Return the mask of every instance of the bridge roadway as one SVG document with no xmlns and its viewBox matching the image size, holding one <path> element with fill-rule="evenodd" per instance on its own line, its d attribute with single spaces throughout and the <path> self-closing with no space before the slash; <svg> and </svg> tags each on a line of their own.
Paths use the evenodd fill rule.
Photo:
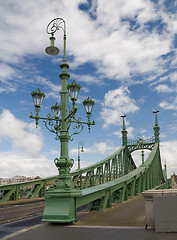
<svg viewBox="0 0 177 240">
<path fill-rule="evenodd" d="M 153 230 L 149 229 L 145 229 L 145 214 L 144 201 L 143 197 L 140 195 L 122 203 L 114 203 L 112 208 L 108 209 L 103 212 L 94 211 L 88 212 L 80 208 L 77 212 L 77 222 L 74 224 L 57 224 L 41 223 L 42 214 L 44 206 L 44 201 L 32 203 L 31 202 L 20 204 L 0 206 L 0 239 L 3 240 L 35 240 L 39 239 L 48 240 L 48 239 L 55 240 L 74 240 L 84 238 L 84 240 L 95 239 L 100 239 L 105 240 L 109 239 L 114 240 L 120 239 L 129 240 L 177 240 L 177 233 L 157 233 Z"/>
</svg>

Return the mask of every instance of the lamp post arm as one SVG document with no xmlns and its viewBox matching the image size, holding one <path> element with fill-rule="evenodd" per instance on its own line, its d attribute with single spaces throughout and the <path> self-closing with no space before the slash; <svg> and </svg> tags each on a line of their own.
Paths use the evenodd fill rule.
<svg viewBox="0 0 177 240">
<path fill-rule="evenodd" d="M 60 121 L 59 120 L 58 118 L 46 117 L 41 117 L 37 115 L 35 116 L 33 116 L 32 112 L 29 117 L 33 119 L 37 119 L 40 120 L 40 119 L 45 120 L 49 120 L 58 121 L 56 120 Z"/>
<path fill-rule="evenodd" d="M 77 120 L 69 120 L 69 122 L 80 124 L 84 124 L 89 125 L 87 124 L 91 125 L 95 125 L 95 121 L 91 122 L 90 121 L 86 122 L 81 121 Z"/>
<path fill-rule="evenodd" d="M 57 18 L 53 19 L 47 26 L 46 31 L 49 35 L 50 33 L 52 37 L 53 35 L 54 37 L 54 33 L 61 28 L 63 30 L 64 34 L 63 38 L 64 40 L 64 44 L 63 57 L 63 61 L 66 62 L 66 24 L 64 19 L 60 18 Z M 62 25 L 63 23 L 63 27 Z"/>
<path fill-rule="evenodd" d="M 58 136 L 61 126 L 61 119 L 57 118 L 59 117 L 54 118 L 53 119 L 49 113 L 47 117 L 41 117 L 38 115 L 38 111 L 36 115 L 37 116 L 33 116 L 32 112 L 29 117 L 36 120 L 36 129 L 38 125 L 38 121 L 41 119 L 44 120 L 46 128 L 51 132 L 55 133 L 56 135 L 56 140 L 60 139 L 59 138 L 59 134 Z M 56 121 L 56 124 L 53 123 L 53 121 Z"/>
</svg>

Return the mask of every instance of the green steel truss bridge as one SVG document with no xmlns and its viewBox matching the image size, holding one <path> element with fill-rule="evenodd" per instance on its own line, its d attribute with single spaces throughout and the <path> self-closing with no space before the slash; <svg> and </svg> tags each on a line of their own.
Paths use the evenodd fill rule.
<svg viewBox="0 0 177 240">
<path fill-rule="evenodd" d="M 90 210 L 95 209 L 103 212 L 107 207 L 111 207 L 113 202 L 122 202 L 139 194 L 144 191 L 149 189 L 166 188 L 170 188 L 170 182 L 167 181 L 166 166 L 164 171 L 162 168 L 159 145 L 159 127 L 156 113 L 155 119 L 154 134 L 153 138 L 145 139 L 138 137 L 134 140 L 127 139 L 127 134 L 124 117 L 123 115 L 122 142 L 122 147 L 105 159 L 88 167 L 77 170 L 71 173 L 74 188 L 80 193 L 75 195 L 74 198 L 75 204 L 74 213 L 69 213 L 69 215 L 75 215 L 76 209 L 81 206 L 87 204 Z M 21 183 L 5 185 L 0 186 L 0 202 L 15 201 L 23 199 L 33 199 L 42 197 L 46 197 L 47 191 L 50 184 L 54 186 L 58 176 L 54 176 L 45 178 Z M 137 168 L 131 155 L 131 153 L 140 149 L 142 153 L 142 164 Z M 144 160 L 144 149 L 150 150 L 150 154 L 146 160 Z M 58 222 L 72 222 L 65 217 L 61 217 L 61 221 L 57 221 Z M 57 207 L 57 203 L 53 203 L 53 208 Z M 67 211 L 71 212 L 74 210 L 68 209 Z M 55 215 L 51 221 L 55 221 Z M 44 219 L 45 217 L 45 211 L 44 213 Z"/>
</svg>

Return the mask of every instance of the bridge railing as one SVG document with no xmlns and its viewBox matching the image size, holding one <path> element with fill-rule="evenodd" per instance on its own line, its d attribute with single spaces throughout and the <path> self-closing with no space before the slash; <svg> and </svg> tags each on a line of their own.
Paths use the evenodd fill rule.
<svg viewBox="0 0 177 240">
<path fill-rule="evenodd" d="M 82 204 L 91 202 L 91 209 L 93 206 L 95 201 L 100 204 L 102 202 L 100 206 L 105 205 L 105 201 L 113 201 L 109 199 L 117 200 L 121 202 L 130 196 L 132 197 L 147 189 L 150 189 L 159 185 L 164 182 L 165 182 L 161 165 L 159 148 L 159 144 L 155 143 L 152 151 L 146 161 L 139 167 L 137 169 L 130 154 L 127 147 L 122 147 L 113 154 L 101 161 L 88 167 L 76 171 L 71 173 L 74 184 L 76 188 L 80 188 L 82 191 L 82 196 L 76 199 L 76 205 L 81 206 Z M 25 198 L 45 197 L 46 191 L 50 184 L 51 184 L 57 180 L 57 176 L 53 176 L 53 177 L 29 181 L 21 183 L 5 185 L 0 186 L 0 193 L 1 203 L 10 200 L 17 200 Z M 167 187 L 166 182 L 163 187 Z M 100 209 L 104 209 L 104 207 L 99 207 Z M 125 161 L 129 163 L 125 165 Z M 125 172 L 125 166 L 127 170 Z"/>
<path fill-rule="evenodd" d="M 126 174 L 125 169 L 125 160 L 123 156 L 126 149 L 125 147 L 121 147 L 114 153 L 108 157 L 101 161 L 88 167 L 77 170 L 76 171 L 72 173 L 73 181 L 75 183 L 75 187 L 82 189 L 83 189 L 98 185 L 114 180 Z M 127 165 L 128 173 L 136 168 L 136 166 L 132 158 L 130 157 L 129 156 L 127 163 Z"/>
<path fill-rule="evenodd" d="M 147 159 L 144 164 L 143 164 L 136 169 L 126 175 L 119 178 L 103 184 L 82 190 L 82 197 L 77 197 L 76 202 L 76 208 L 85 204 L 89 202 L 89 209 L 97 209 L 102 212 L 107 207 L 111 207 L 112 202 L 116 201 L 121 202 L 128 199 L 128 197 L 133 197 L 137 195 L 146 190 L 154 188 L 157 186 L 166 188 L 170 187 L 170 184 L 165 182 L 162 171 L 161 166 L 160 154 L 159 149 L 159 144 L 155 143 L 152 151 Z"/>
<path fill-rule="evenodd" d="M 91 187 L 111 181 L 116 179 L 135 169 L 136 166 L 130 154 L 127 161 L 125 166 L 124 151 L 127 151 L 125 147 L 122 147 L 108 157 L 103 160 L 88 167 L 77 170 L 71 173 L 72 179 L 75 188 L 85 189 Z M 35 180 L 33 180 L 26 182 L 12 184 L 4 185 L 0 185 L 0 201 L 3 202 L 10 200 L 14 200 L 25 199 L 40 197 L 45 197 L 46 191 L 51 184 L 57 180 L 57 176 L 52 176 L 52 177 Z M 125 172 L 125 168 L 127 169 Z"/>
<path fill-rule="evenodd" d="M 57 176 L 53 176 L 51 177 L 28 181 L 27 182 L 17 183 L 5 185 L 0 185 L 0 202 L 4 202 L 9 200 L 14 201 L 12 200 L 26 199 L 40 197 L 45 197 L 46 191 L 48 187 L 51 184 L 57 179 Z"/>
</svg>

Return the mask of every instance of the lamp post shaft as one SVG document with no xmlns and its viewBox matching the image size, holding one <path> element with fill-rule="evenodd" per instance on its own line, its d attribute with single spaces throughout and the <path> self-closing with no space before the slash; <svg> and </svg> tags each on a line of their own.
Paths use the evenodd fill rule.
<svg viewBox="0 0 177 240">
<path fill-rule="evenodd" d="M 66 25 L 65 21 L 61 18 L 57 18 L 59 19 L 53 19 L 60 22 L 57 29 L 55 25 L 55 31 L 60 28 L 64 29 L 63 30 L 64 32 L 63 39 L 64 43 L 63 54 L 63 61 L 60 67 L 62 71 L 59 76 L 61 80 L 61 86 L 62 84 L 61 91 L 61 126 L 59 140 L 60 138 L 60 156 L 59 160 L 58 158 L 55 159 L 55 163 L 59 171 L 59 179 L 62 179 L 63 183 L 62 182 L 62 187 L 60 186 L 60 189 L 66 189 L 66 182 L 65 180 L 71 180 L 70 169 L 73 165 L 73 161 L 69 159 L 68 146 L 69 139 L 68 120 L 67 118 L 68 114 L 68 89 L 67 91 L 68 80 L 70 76 L 67 70 L 69 67 L 68 63 L 66 61 Z M 70 184 L 67 183 L 70 187 L 71 189 L 72 185 L 70 181 Z M 64 25 L 63 27 L 59 26 L 62 22 Z M 58 183 L 58 185 L 61 185 L 61 184 Z"/>
<path fill-rule="evenodd" d="M 59 27 L 63 29 L 64 33 L 63 38 L 64 43 L 63 54 L 63 61 L 60 67 L 62 71 L 59 76 L 61 80 L 61 86 L 62 84 L 61 91 L 61 127 L 59 139 L 60 139 L 60 156 L 59 160 L 58 158 L 55 159 L 55 163 L 59 171 L 59 179 L 63 179 L 63 181 L 62 188 L 65 189 L 66 187 L 65 179 L 71 179 L 70 173 L 70 169 L 73 165 L 72 161 L 69 159 L 68 148 L 69 137 L 68 122 L 67 115 L 68 117 L 68 89 L 67 91 L 68 80 L 70 76 L 67 70 L 69 67 L 68 63 L 66 61 L 66 26 L 65 22 L 62 18 L 58 18 L 60 22 L 61 20 L 65 27 L 61 27 L 59 23 Z M 70 186 L 71 188 L 71 183 Z"/>
<path fill-rule="evenodd" d="M 142 164 L 144 164 L 144 155 L 143 144 L 142 147 Z"/>
<path fill-rule="evenodd" d="M 63 37 L 64 41 L 64 45 L 63 56 L 63 61 L 66 61 L 66 24 L 64 20 L 63 19 L 64 26 L 63 30 L 64 32 L 64 36 Z"/>
<path fill-rule="evenodd" d="M 64 51 L 63 56 L 63 60 L 66 61 L 66 34 L 65 32 L 63 39 L 64 37 L 64 50 L 63 53 Z"/>
<path fill-rule="evenodd" d="M 68 114 L 68 93 L 67 89 L 68 79 L 70 76 L 67 71 L 67 70 L 69 67 L 69 65 L 65 62 L 64 61 L 66 59 L 63 59 L 63 62 L 60 66 L 62 69 L 60 76 L 62 82 L 61 101 L 62 105 L 61 106 L 61 122 L 60 141 L 60 159 L 65 159 L 67 160 L 69 156 L 68 155 L 68 143 L 69 139 L 68 126 L 68 122 L 67 118 Z"/>
<path fill-rule="evenodd" d="M 80 169 L 80 146 L 78 144 L 78 169 Z"/>
</svg>

